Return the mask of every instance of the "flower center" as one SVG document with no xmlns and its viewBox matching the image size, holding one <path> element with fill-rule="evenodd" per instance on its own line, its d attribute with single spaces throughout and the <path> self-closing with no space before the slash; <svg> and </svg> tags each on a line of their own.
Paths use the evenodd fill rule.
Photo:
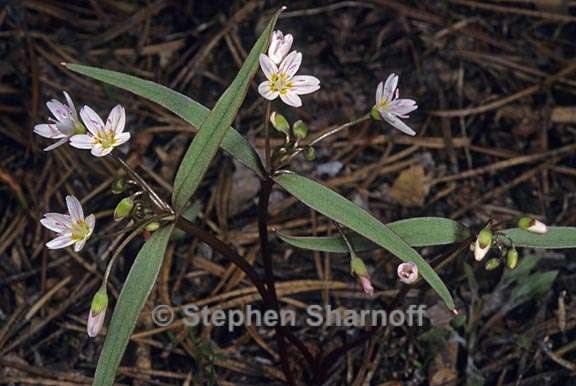
<svg viewBox="0 0 576 386">
<path fill-rule="evenodd" d="M 272 74 L 270 82 L 270 90 L 279 92 L 279 94 L 284 95 L 293 87 L 293 83 L 289 80 L 287 74 L 286 75 L 284 72 Z"/>
<path fill-rule="evenodd" d="M 95 142 L 100 144 L 103 148 L 107 148 L 112 147 L 116 144 L 116 139 L 115 132 L 111 130 L 106 130 L 98 132 L 98 134 L 95 138 Z"/>
<path fill-rule="evenodd" d="M 87 238 L 90 234 L 90 228 L 88 224 L 83 220 L 80 220 L 79 222 L 73 223 L 71 227 L 72 239 L 76 241 L 82 240 Z"/>
</svg>

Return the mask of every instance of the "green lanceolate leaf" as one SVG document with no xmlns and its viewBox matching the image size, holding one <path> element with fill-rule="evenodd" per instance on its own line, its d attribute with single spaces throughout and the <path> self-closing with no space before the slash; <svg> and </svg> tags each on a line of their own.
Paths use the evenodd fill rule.
<svg viewBox="0 0 576 386">
<path fill-rule="evenodd" d="M 278 11 L 273 17 L 251 50 L 233 82 L 221 96 L 214 107 L 200 127 L 185 155 L 176 174 L 172 199 L 173 204 L 177 212 L 181 210 L 197 189 L 225 135 L 244 99 L 251 81 L 259 67 L 259 56 L 267 48 L 270 37 L 278 16 Z"/>
<path fill-rule="evenodd" d="M 409 245 L 413 247 L 420 247 L 451 244 L 465 240 L 470 237 L 470 233 L 467 228 L 457 222 L 447 218 L 427 217 L 413 218 L 398 221 L 386 224 L 386 226 L 400 237 Z M 318 237 L 296 236 L 287 235 L 278 231 L 278 237 L 290 245 L 300 248 L 318 251 L 341 253 L 347 253 L 348 249 L 346 243 L 340 235 Z M 354 234 L 348 237 L 356 252 L 366 251 L 381 248 L 380 246 L 361 236 Z"/>
<path fill-rule="evenodd" d="M 516 247 L 526 247 L 551 249 L 576 248 L 576 227 L 562 227 L 550 226 L 546 234 L 538 234 L 519 228 L 514 228 L 500 231 L 510 237 Z"/>
<path fill-rule="evenodd" d="M 113 385 L 116 372 L 142 309 L 154 285 L 162 263 L 169 238 L 172 231 L 172 226 L 167 226 L 153 233 L 140 250 L 132 266 L 121 291 L 110 322 L 104 344 L 99 358 L 93 383 L 94 386 L 106 386 Z"/>
<path fill-rule="evenodd" d="M 198 127 L 204 122 L 210 111 L 209 109 L 185 95 L 162 85 L 126 74 L 114 71 L 76 64 L 66 64 L 67 68 L 75 72 L 120 88 L 147 99 L 160 105 L 172 112 L 193 126 Z M 262 177 L 265 173 L 261 160 L 251 145 L 241 134 L 231 127 L 229 127 L 220 146 L 230 155 Z"/>
<path fill-rule="evenodd" d="M 410 261 L 416 264 L 422 276 L 439 295 L 450 309 L 455 308 L 452 296 L 443 282 L 429 264 L 411 247 L 405 241 L 389 228 L 380 222 L 366 211 L 340 195 L 317 182 L 302 176 L 287 173 L 276 176 L 274 180 L 291 194 L 310 207 L 330 218 L 344 225 L 362 236 L 379 245 L 404 261 Z"/>
</svg>

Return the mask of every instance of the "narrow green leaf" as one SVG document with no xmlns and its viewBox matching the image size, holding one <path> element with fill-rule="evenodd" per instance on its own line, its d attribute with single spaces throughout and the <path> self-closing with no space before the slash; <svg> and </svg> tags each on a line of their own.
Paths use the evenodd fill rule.
<svg viewBox="0 0 576 386">
<path fill-rule="evenodd" d="M 204 122 L 210 111 L 209 109 L 192 99 L 176 91 L 157 83 L 119 72 L 88 66 L 76 64 L 66 64 L 66 68 L 72 71 L 106 83 L 130 92 L 156 103 L 167 109 L 195 127 L 199 127 Z M 262 177 L 264 174 L 261 160 L 251 145 L 241 134 L 231 127 L 229 127 L 221 144 L 223 150 Z"/>
<path fill-rule="evenodd" d="M 208 169 L 211 161 L 214 157 L 225 135 L 244 99 L 251 81 L 259 67 L 259 56 L 267 48 L 269 40 L 279 14 L 277 12 L 252 48 L 245 61 L 232 83 L 219 99 L 200 127 L 198 132 L 189 147 L 177 171 L 174 183 L 174 190 L 172 196 L 172 201 L 176 211 L 180 211 L 195 192 Z"/>
<path fill-rule="evenodd" d="M 421 217 L 402 220 L 386 224 L 390 229 L 404 240 L 408 244 L 413 247 L 420 247 L 450 244 L 462 241 L 470 237 L 470 233 L 467 228 L 457 222 L 447 218 L 427 217 Z M 293 236 L 278 232 L 278 237 L 290 245 L 300 248 L 318 251 L 341 253 L 348 253 L 347 245 L 340 235 L 315 237 L 303 236 Z M 380 246 L 361 236 L 354 234 L 348 237 L 356 252 L 366 251 L 380 248 Z"/>
<path fill-rule="evenodd" d="M 452 296 L 443 282 L 429 264 L 412 248 L 400 237 L 385 225 L 380 222 L 369 213 L 330 189 L 315 181 L 298 175 L 285 173 L 275 177 L 274 180 L 290 193 L 308 206 L 342 224 L 392 253 L 403 261 L 410 261 L 416 264 L 422 277 L 427 281 L 451 310 L 455 308 Z"/>
<path fill-rule="evenodd" d="M 551 226 L 546 234 L 538 234 L 519 228 L 514 228 L 501 231 L 513 240 L 515 246 L 520 247 L 540 248 L 549 249 L 576 248 L 576 227 L 559 227 Z"/>
<path fill-rule="evenodd" d="M 99 358 L 92 386 L 106 386 L 113 385 L 116 372 L 142 309 L 154 285 L 161 266 L 173 226 L 172 225 L 160 229 L 152 234 L 140 250 L 132 266 L 121 291 L 108 328 L 103 348 Z"/>
</svg>

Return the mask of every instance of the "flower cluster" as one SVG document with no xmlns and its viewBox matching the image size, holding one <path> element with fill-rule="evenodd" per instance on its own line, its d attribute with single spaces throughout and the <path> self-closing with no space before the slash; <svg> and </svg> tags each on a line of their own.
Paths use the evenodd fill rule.
<svg viewBox="0 0 576 386">
<path fill-rule="evenodd" d="M 87 106 L 83 107 L 78 114 L 74 104 L 68 93 L 63 92 L 67 102 L 67 106 L 55 99 L 48 101 L 47 106 L 54 118 L 50 118 L 50 123 L 39 124 L 34 127 L 34 132 L 43 137 L 51 139 L 58 139 L 58 141 L 43 150 L 47 151 L 52 150 L 68 142 L 74 147 L 81 149 L 89 149 L 94 156 L 101 157 L 110 153 L 116 147 L 121 145 L 130 139 L 130 133 L 124 131 L 126 118 L 124 108 L 118 105 L 112 109 L 105 124 L 95 111 Z M 85 133 L 88 128 L 88 134 Z"/>
</svg>

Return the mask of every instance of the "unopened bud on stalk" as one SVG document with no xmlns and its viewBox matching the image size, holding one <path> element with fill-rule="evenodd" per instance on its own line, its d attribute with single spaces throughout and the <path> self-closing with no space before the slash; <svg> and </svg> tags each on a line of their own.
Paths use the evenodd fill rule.
<svg viewBox="0 0 576 386">
<path fill-rule="evenodd" d="M 93 298 L 91 303 L 91 307 L 87 323 L 87 332 L 89 336 L 93 338 L 98 335 L 103 325 L 105 317 L 107 307 L 108 303 L 108 296 L 105 287 L 101 287 L 96 293 Z"/>
<path fill-rule="evenodd" d="M 129 216 L 132 211 L 134 207 L 134 202 L 131 197 L 127 197 L 123 199 L 122 199 L 117 205 L 114 211 L 114 219 L 115 221 L 119 221 Z"/>
<path fill-rule="evenodd" d="M 368 272 L 363 260 L 353 254 L 350 261 L 351 271 L 352 274 L 358 277 L 359 282 L 362 288 L 365 293 L 371 296 L 373 295 L 374 290 L 371 283 Z"/>
<path fill-rule="evenodd" d="M 485 268 L 488 272 L 489 271 L 493 270 L 499 267 L 501 263 L 501 260 L 498 258 L 492 258 L 486 263 Z"/>
<path fill-rule="evenodd" d="M 481 230 L 476 240 L 474 250 L 474 256 L 476 261 L 481 261 L 485 257 L 489 250 L 491 246 L 492 242 L 492 237 L 493 239 L 492 233 L 489 229 L 485 228 L 485 229 Z"/>
<path fill-rule="evenodd" d="M 399 278 L 403 283 L 410 284 L 414 283 L 418 278 L 418 267 L 412 262 L 406 262 L 400 264 L 397 269 L 397 273 Z"/>
<path fill-rule="evenodd" d="M 548 232 L 548 228 L 547 225 L 536 219 L 528 217 L 523 217 L 518 220 L 518 226 L 523 229 L 528 230 L 528 231 L 540 234 L 544 234 Z"/>
<path fill-rule="evenodd" d="M 293 125 L 293 132 L 297 139 L 305 139 L 308 134 L 309 130 L 306 124 L 301 120 L 297 120 Z"/>
<path fill-rule="evenodd" d="M 272 112 L 270 115 L 270 121 L 272 125 L 276 130 L 281 132 L 287 135 L 289 134 L 289 124 L 285 117 L 280 114 L 276 112 Z"/>
<path fill-rule="evenodd" d="M 113 181 L 111 185 L 111 190 L 113 194 L 120 194 L 127 190 L 127 182 L 124 177 L 118 177 L 113 180 Z"/>
<path fill-rule="evenodd" d="M 513 249 L 508 250 L 506 257 L 507 261 L 507 264 L 508 268 L 513 269 L 516 267 L 518 260 L 519 255 L 516 249 L 512 248 Z"/>
</svg>

